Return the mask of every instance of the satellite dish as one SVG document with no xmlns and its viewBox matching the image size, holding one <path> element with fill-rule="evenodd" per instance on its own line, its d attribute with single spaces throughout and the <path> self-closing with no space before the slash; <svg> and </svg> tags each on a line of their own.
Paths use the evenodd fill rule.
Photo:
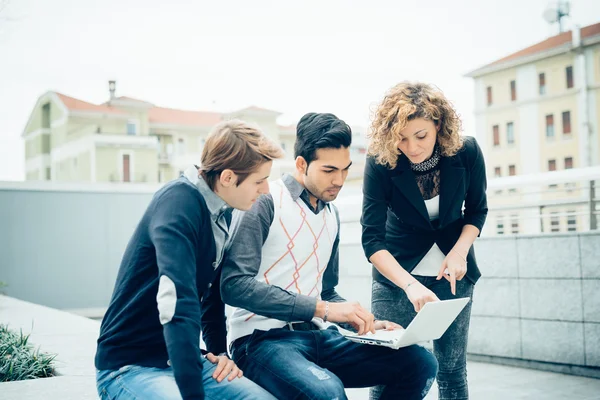
<svg viewBox="0 0 600 400">
<path fill-rule="evenodd" d="M 543 14 L 543 18 L 549 23 L 553 23 L 558 21 L 558 11 L 552 8 L 549 8 L 545 10 Z"/>
<path fill-rule="evenodd" d="M 568 2 L 563 2 L 559 3 L 559 11 L 564 15 L 569 15 L 570 13 L 570 3 Z"/>
</svg>

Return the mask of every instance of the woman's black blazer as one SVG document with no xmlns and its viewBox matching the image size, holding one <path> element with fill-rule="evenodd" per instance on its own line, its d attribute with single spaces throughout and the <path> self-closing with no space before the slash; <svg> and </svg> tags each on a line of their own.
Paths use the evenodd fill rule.
<svg viewBox="0 0 600 400">
<path fill-rule="evenodd" d="M 486 181 L 484 158 L 480 148 L 474 138 L 466 137 L 463 146 L 456 155 L 449 157 L 442 157 L 440 161 L 440 210 L 439 219 L 431 222 L 422 196 L 407 158 L 403 155 L 399 156 L 396 168 L 392 169 L 376 163 L 374 157 L 368 156 L 365 168 L 363 187 L 363 204 L 361 221 L 362 229 L 362 245 L 368 260 L 378 250 L 386 249 L 397 259 L 401 266 L 409 272 L 413 270 L 435 242 L 445 255 L 452 249 L 461 234 L 463 226 L 467 224 L 473 225 L 481 231 L 487 216 Z M 475 283 L 481 276 L 472 246 L 467 256 L 467 271 L 466 278 Z M 373 278 L 382 282 L 388 280 L 373 268 Z"/>
</svg>

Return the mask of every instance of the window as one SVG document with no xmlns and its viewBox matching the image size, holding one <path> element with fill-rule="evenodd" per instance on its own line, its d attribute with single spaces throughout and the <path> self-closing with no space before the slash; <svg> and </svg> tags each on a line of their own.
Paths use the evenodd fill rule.
<svg viewBox="0 0 600 400">
<path fill-rule="evenodd" d="M 504 228 L 503 217 L 498 215 L 497 220 L 496 233 L 499 235 L 503 235 L 504 233 Z"/>
<path fill-rule="evenodd" d="M 568 66 L 567 68 L 566 66 L 566 85 L 567 89 L 573 88 L 574 87 L 573 72 L 573 68 L 572 66 Z"/>
<path fill-rule="evenodd" d="M 572 232 L 577 231 L 577 220 L 576 211 L 572 210 L 571 210 L 566 213 L 568 213 L 567 220 L 567 231 Z"/>
<path fill-rule="evenodd" d="M 571 157 L 565 157 L 564 162 L 564 168 L 567 169 L 572 169 L 573 167 L 573 158 Z"/>
<path fill-rule="evenodd" d="M 571 133 L 571 126 L 570 111 L 566 111 L 562 113 L 562 124 L 563 134 L 566 135 L 570 135 Z"/>
<path fill-rule="evenodd" d="M 515 139 L 514 138 L 514 123 L 512 122 L 508 122 L 506 126 L 507 143 L 510 144 L 514 144 Z"/>
<path fill-rule="evenodd" d="M 487 104 L 488 106 L 492 105 L 492 88 L 493 87 L 489 86 L 487 88 Z"/>
<path fill-rule="evenodd" d="M 499 146 L 500 144 L 499 127 L 498 125 L 494 125 L 493 128 L 493 145 L 495 146 Z"/>
<path fill-rule="evenodd" d="M 496 178 L 500 178 L 501 176 L 501 167 L 495 167 L 494 170 L 494 177 Z M 493 193 L 495 193 L 495 195 L 500 195 L 502 194 L 502 190 L 497 190 Z"/>
<path fill-rule="evenodd" d="M 560 232 L 560 219 L 558 215 L 558 212 L 551 212 L 550 222 L 551 226 L 551 232 Z"/>
<path fill-rule="evenodd" d="M 177 155 L 181 155 L 185 154 L 185 141 L 183 138 L 179 138 L 177 142 Z"/>
<path fill-rule="evenodd" d="M 509 168 L 509 176 L 515 176 L 516 174 L 516 166 L 514 165 L 509 165 L 508 170 Z M 510 193 L 516 193 L 517 191 L 517 189 L 513 188 L 511 188 L 507 191 Z"/>
<path fill-rule="evenodd" d="M 127 135 L 136 135 L 137 133 L 137 123 L 134 121 L 128 121 L 127 124 Z"/>
<path fill-rule="evenodd" d="M 51 119 L 50 111 L 50 107 L 51 107 L 50 103 L 47 103 L 43 105 L 42 110 L 42 128 L 47 129 L 51 128 L 51 124 L 50 117 Z"/>
<path fill-rule="evenodd" d="M 556 171 L 556 160 L 552 159 L 550 160 L 548 160 L 548 171 Z M 549 187 L 549 189 L 555 189 L 559 186 L 555 184 L 551 184 L 547 187 Z"/>
<path fill-rule="evenodd" d="M 546 115 L 546 137 L 549 138 L 554 138 L 554 121 L 553 114 L 549 114 L 551 115 Z"/>
<path fill-rule="evenodd" d="M 129 182 L 131 181 L 130 172 L 130 155 L 128 154 L 123 154 L 122 157 L 122 169 L 123 173 L 122 178 L 123 182 Z"/>
<path fill-rule="evenodd" d="M 564 166 L 565 170 L 574 168 L 573 167 L 573 158 L 571 157 L 565 157 L 564 162 Z M 564 185 L 567 192 L 572 192 L 576 186 L 576 182 L 566 182 Z"/>
<path fill-rule="evenodd" d="M 42 144 L 42 153 L 47 154 L 51 153 L 51 139 L 50 134 L 43 134 L 42 136 L 41 134 Z"/>
<path fill-rule="evenodd" d="M 546 88 L 545 73 L 540 73 L 539 76 L 539 94 L 541 95 L 545 95 L 546 93 Z"/>
<path fill-rule="evenodd" d="M 519 234 L 519 224 L 518 215 L 512 215 L 511 218 L 511 234 Z"/>
<path fill-rule="evenodd" d="M 511 101 L 516 101 L 517 97 L 516 88 L 516 82 L 517 81 L 513 80 L 511 81 L 510 82 L 510 91 Z"/>
</svg>

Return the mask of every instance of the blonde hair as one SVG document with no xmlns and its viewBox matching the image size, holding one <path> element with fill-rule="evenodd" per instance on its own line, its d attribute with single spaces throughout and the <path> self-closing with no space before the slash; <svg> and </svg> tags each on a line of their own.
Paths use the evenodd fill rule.
<svg viewBox="0 0 600 400">
<path fill-rule="evenodd" d="M 400 132 L 405 128 L 409 121 L 420 118 L 432 121 L 440 129 L 437 133 L 437 143 L 443 156 L 454 156 L 463 145 L 463 141 L 460 134 L 461 128 L 461 122 L 458 114 L 450 102 L 438 88 L 424 83 L 402 82 L 388 91 L 383 100 L 376 109 L 369 135 L 370 141 L 368 154 L 374 157 L 377 163 L 392 168 L 396 167 L 398 157 L 401 153 L 397 146 L 397 142 L 401 139 Z"/>
<path fill-rule="evenodd" d="M 265 162 L 283 157 L 283 151 L 280 146 L 266 136 L 259 128 L 241 120 L 230 120 L 217 124 L 208 136 L 202 152 L 201 159 L 200 173 L 213 191 L 222 171 L 229 169 L 238 176 L 237 185 L 241 184 L 246 178 Z"/>
</svg>

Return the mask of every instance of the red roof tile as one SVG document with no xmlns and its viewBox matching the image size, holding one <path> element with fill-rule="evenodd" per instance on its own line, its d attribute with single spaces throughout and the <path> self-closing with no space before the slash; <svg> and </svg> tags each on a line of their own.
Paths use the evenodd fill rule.
<svg viewBox="0 0 600 400">
<path fill-rule="evenodd" d="M 108 113 L 121 114 L 125 114 L 125 113 L 113 107 L 106 105 L 97 105 L 80 100 L 60 93 L 56 93 L 59 98 L 67 109 L 77 111 L 86 111 Z"/>
<path fill-rule="evenodd" d="M 252 106 L 247 107 L 240 110 L 235 111 L 237 112 L 250 111 L 262 112 L 266 112 L 270 113 L 281 114 L 277 111 L 273 110 L 259 107 L 255 106 L 252 105 Z"/>
<path fill-rule="evenodd" d="M 222 114 L 215 112 L 193 111 L 159 107 L 153 107 L 148 110 L 149 123 L 197 126 L 212 126 L 222 121 Z M 120 114 L 127 114 L 127 113 L 105 103 L 100 105 L 93 104 L 58 93 L 60 99 L 69 110 L 98 112 Z M 252 111 L 265 111 L 279 114 L 278 112 L 254 106 L 252 106 L 239 111 L 249 110 Z M 141 102 L 151 104 L 141 100 L 124 96 L 122 96 L 117 99 Z M 290 130 L 295 132 L 295 125 L 287 127 L 282 127 L 284 131 Z"/>
<path fill-rule="evenodd" d="M 149 110 L 149 117 L 150 123 L 171 124 L 197 126 L 211 126 L 221 122 L 222 118 L 221 114 L 213 112 L 189 111 L 158 107 L 154 107 Z"/>
<path fill-rule="evenodd" d="M 568 31 L 552 37 L 502 58 L 484 66 L 483 68 L 503 63 L 507 61 L 514 60 L 523 57 L 532 55 L 553 49 L 559 47 L 572 41 L 572 31 Z M 600 23 L 599 23 L 581 28 L 581 39 L 590 37 L 600 35 Z"/>
</svg>

